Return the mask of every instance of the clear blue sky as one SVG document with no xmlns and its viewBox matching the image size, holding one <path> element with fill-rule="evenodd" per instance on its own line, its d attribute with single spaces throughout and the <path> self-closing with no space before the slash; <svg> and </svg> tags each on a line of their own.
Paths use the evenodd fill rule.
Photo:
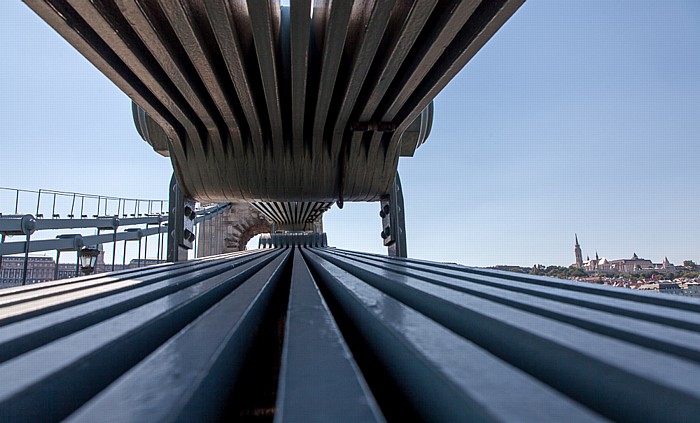
<svg viewBox="0 0 700 423">
<path fill-rule="evenodd" d="M 639 255 L 659 263 L 665 255 L 675 264 L 689 258 L 700 262 L 700 1 L 593 1 L 529 0 L 437 98 L 432 136 L 413 158 L 401 159 L 400 170 L 406 196 L 409 252 L 411 257 L 481 266 L 500 264 L 532 265 L 536 263 L 567 265 L 573 262 L 573 237 L 577 232 L 585 255 L 598 253 L 611 259 Z M 171 171 L 169 160 L 158 156 L 138 137 L 131 119 L 129 99 L 20 1 L 1 1 L 0 6 L 0 112 L 2 127 L 0 145 L 0 186 L 34 189 L 41 188 L 146 198 L 165 198 Z M 381 228 L 377 204 L 348 204 L 342 211 L 335 208 L 326 214 L 325 225 L 332 246 L 384 253 L 379 234 Z"/>
</svg>

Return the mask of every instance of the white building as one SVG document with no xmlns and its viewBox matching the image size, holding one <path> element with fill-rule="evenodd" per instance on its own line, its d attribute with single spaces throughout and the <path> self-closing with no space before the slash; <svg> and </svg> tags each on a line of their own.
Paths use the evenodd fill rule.
<svg viewBox="0 0 700 423">
<path fill-rule="evenodd" d="M 587 257 L 585 262 L 581 258 L 581 249 L 576 235 L 575 237 L 575 255 L 576 263 L 571 266 L 581 268 L 588 272 L 604 272 L 627 273 L 635 273 L 655 270 L 661 272 L 670 272 L 676 270 L 676 266 L 669 262 L 666 256 L 662 263 L 654 263 L 648 259 L 639 258 L 635 252 L 630 259 L 625 259 L 609 260 L 604 257 L 600 259 L 597 252 L 594 260 Z"/>
</svg>

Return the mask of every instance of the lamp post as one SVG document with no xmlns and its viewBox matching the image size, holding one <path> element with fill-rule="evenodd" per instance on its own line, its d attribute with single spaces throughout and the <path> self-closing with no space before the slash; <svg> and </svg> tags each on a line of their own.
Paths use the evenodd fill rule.
<svg viewBox="0 0 700 423">
<path fill-rule="evenodd" d="M 98 257 L 101 251 L 101 245 L 96 245 L 83 248 L 80 252 L 81 268 L 82 272 L 86 275 L 92 274 L 95 269 Z"/>
</svg>

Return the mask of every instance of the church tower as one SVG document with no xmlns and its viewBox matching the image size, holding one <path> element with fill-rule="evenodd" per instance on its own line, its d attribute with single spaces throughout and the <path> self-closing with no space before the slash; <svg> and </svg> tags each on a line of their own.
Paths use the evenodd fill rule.
<svg viewBox="0 0 700 423">
<path fill-rule="evenodd" d="M 576 267 L 578 268 L 582 268 L 583 266 L 582 252 L 579 243 L 576 233 L 575 235 L 575 251 Z"/>
</svg>

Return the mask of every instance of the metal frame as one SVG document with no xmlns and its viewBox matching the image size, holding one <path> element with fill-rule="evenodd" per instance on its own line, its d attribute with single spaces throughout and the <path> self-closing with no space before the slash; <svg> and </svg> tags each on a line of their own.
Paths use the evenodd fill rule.
<svg viewBox="0 0 700 423">
<path fill-rule="evenodd" d="M 139 134 L 161 154 L 169 155 L 185 196 L 203 201 L 316 202 L 376 201 L 390 191 L 401 154 L 409 155 L 425 140 L 402 136 L 412 126 L 428 128 L 430 102 L 524 2 L 524 0 L 452 1 L 443 4 L 435 0 L 355 2 L 343 1 L 310 2 L 301 1 L 282 7 L 279 1 L 216 2 L 147 0 L 90 2 L 86 1 L 23 0 L 32 9 L 131 98 L 137 106 L 133 112 Z"/>
</svg>

